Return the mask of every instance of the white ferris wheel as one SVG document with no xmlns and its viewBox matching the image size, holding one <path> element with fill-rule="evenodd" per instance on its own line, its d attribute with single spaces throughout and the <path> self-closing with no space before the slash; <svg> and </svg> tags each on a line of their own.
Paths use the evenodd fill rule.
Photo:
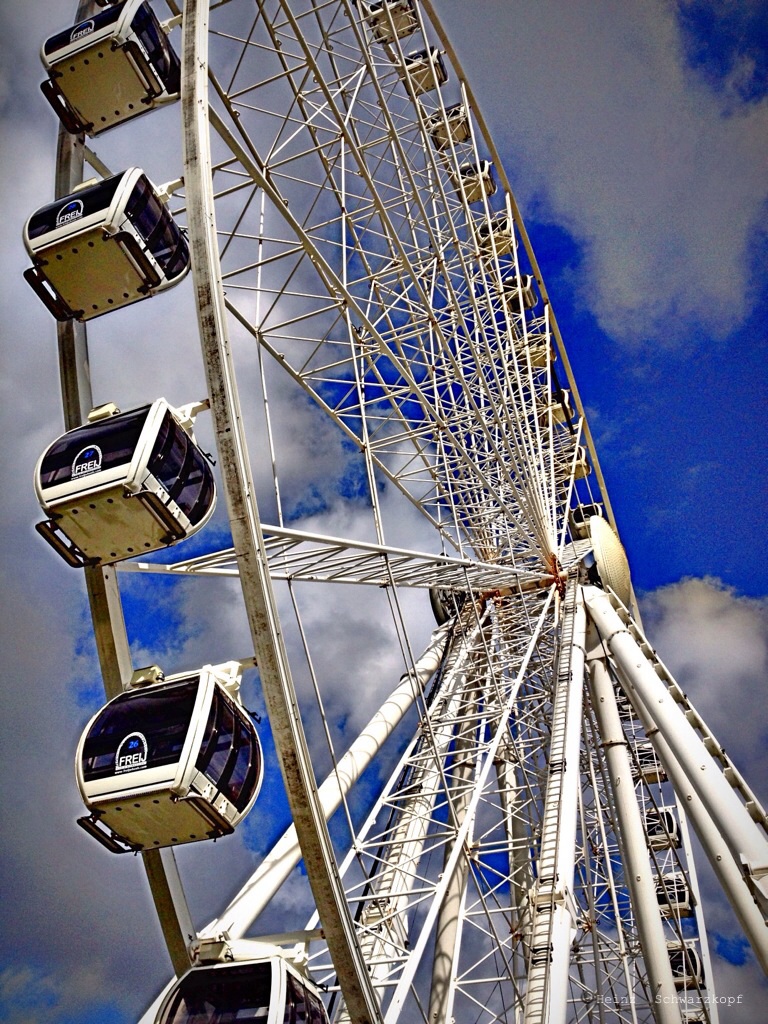
<svg viewBox="0 0 768 1024">
<path fill-rule="evenodd" d="M 58 319 L 66 432 L 41 458 L 36 475 L 47 541 L 85 574 L 107 697 L 80 741 L 77 779 L 89 812 L 80 824 L 112 852 L 138 851 L 144 861 L 175 975 L 142 1022 L 416 1022 L 717 1021 L 712 973 L 689 837 L 695 831 L 763 968 L 768 970 L 768 847 L 765 811 L 643 635 L 608 496 L 550 300 L 497 151 L 430 0 L 172 0 L 81 1 L 73 26 L 45 43 L 46 95 L 61 118 L 56 200 L 28 220 L 29 281 Z M 91 409 L 85 321 L 172 287 L 191 267 L 208 396 L 177 409 L 151 391 L 140 410 Z M 238 577 L 254 649 L 224 665 L 137 668 L 131 663 L 117 582 L 123 571 L 189 578 Z M 263 771 L 259 731 L 241 704 L 239 678 L 254 658 L 293 823 L 214 921 L 194 930 L 173 847 L 230 833 L 257 802 Z M 282 448 L 279 407 L 309 402 L 341 438 L 349 468 L 336 497 L 356 507 L 350 535 L 327 532 L 289 500 L 292 463 Z M 183 161 L 159 187 L 138 169 L 108 168 L 90 138 L 172 102 L 181 110 Z M 359 682 L 369 640 L 358 636 L 360 666 L 313 657 L 333 623 L 339 588 L 381 609 L 370 629 L 386 634 L 400 668 L 368 692 Z M 170 545 L 204 529 L 214 506 L 214 473 L 194 439 L 193 420 L 209 408 L 216 440 L 217 482 L 229 515 L 232 546 L 197 545 L 193 557 Z M 259 919 L 303 860 L 315 913 L 266 936 Z M 367 725 L 342 741 L 327 696 L 340 677 L 356 688 Z M 315 588 L 325 595 L 326 615 L 305 624 L 301 601 Z M 413 623 L 414 591 L 437 620 L 430 639 Z"/>
</svg>

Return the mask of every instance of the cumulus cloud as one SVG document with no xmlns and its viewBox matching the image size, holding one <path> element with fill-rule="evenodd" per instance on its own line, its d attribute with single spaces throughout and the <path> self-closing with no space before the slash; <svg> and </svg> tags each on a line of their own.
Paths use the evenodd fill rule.
<svg viewBox="0 0 768 1024">
<path fill-rule="evenodd" d="M 661 656 L 710 727 L 738 766 L 749 765 L 754 787 L 760 790 L 768 776 L 768 725 L 765 716 L 768 669 L 768 606 L 765 601 L 743 597 L 713 579 L 688 579 L 646 595 L 641 602 L 645 624 Z"/>
<path fill-rule="evenodd" d="M 768 671 L 768 606 L 764 599 L 744 598 L 714 579 L 688 579 L 647 594 L 640 600 L 645 629 L 660 656 L 691 701 L 764 805 L 767 795 L 765 780 L 768 776 L 768 732 L 766 686 Z M 747 946 L 727 900 L 700 848 L 696 859 L 718 995 L 735 999 L 718 1006 L 723 1024 L 745 1024 L 755 1019 L 768 994 L 768 984 Z"/>
<path fill-rule="evenodd" d="M 512 182 L 530 216 L 566 226 L 582 249 L 582 265 L 570 283 L 579 287 L 581 306 L 593 312 L 603 329 L 626 340 L 673 343 L 693 337 L 690 326 L 700 315 L 705 295 L 708 330 L 724 334 L 741 322 L 751 304 L 750 254 L 755 232 L 761 230 L 768 190 L 764 171 L 768 154 L 768 101 L 739 103 L 712 89 L 705 79 L 687 66 L 683 37 L 672 6 L 657 0 L 624 10 L 619 26 L 613 4 L 581 1 L 573 4 L 543 3 L 530 11 L 500 2 L 483 4 L 493 31 L 473 33 L 459 5 L 444 2 L 437 5 L 476 89 L 483 90 L 483 108 L 496 141 L 518 174 Z M 493 89 L 493 82 L 504 67 L 504 88 Z"/>
</svg>

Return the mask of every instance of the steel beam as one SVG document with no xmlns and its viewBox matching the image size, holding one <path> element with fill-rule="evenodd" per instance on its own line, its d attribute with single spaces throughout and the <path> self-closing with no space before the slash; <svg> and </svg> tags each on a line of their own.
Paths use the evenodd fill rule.
<svg viewBox="0 0 768 1024">
<path fill-rule="evenodd" d="M 204 0 L 189 0 L 184 9 L 182 69 L 182 111 L 185 178 L 193 277 L 201 342 L 222 474 L 234 544 L 238 554 L 239 576 L 261 682 L 288 800 L 311 887 L 346 1004 L 355 1024 L 381 1021 L 380 1011 L 348 908 L 315 779 L 289 665 L 272 586 L 243 425 L 229 341 L 216 233 L 208 113 L 208 3 Z"/>
</svg>

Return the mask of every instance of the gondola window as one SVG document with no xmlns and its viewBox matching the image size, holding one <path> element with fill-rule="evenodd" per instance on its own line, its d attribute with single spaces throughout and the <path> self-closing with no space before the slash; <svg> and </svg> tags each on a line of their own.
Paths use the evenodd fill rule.
<svg viewBox="0 0 768 1024">
<path fill-rule="evenodd" d="M 250 1024 L 267 1024 L 270 1004 L 272 976 L 271 964 L 265 963 L 228 966 L 225 971 L 212 968 L 199 968 L 191 971 L 182 979 L 174 999 L 162 1017 L 161 1024 L 205 1024 L 221 1021 L 241 1021 Z"/>
<path fill-rule="evenodd" d="M 135 732 L 140 732 L 147 740 L 147 763 L 141 767 L 152 768 L 179 762 L 198 690 L 198 679 L 191 679 L 155 692 L 150 689 L 145 693 L 128 692 L 118 697 L 106 707 L 90 731 L 83 750 L 83 776 L 86 783 L 114 775 L 116 770 L 115 760 L 117 749 L 124 738 Z"/>
<path fill-rule="evenodd" d="M 78 428 L 77 445 L 79 451 L 96 444 L 102 453 L 100 470 L 105 470 L 129 464 L 137 445 L 150 408 L 146 406 L 141 409 L 118 415 L 102 421 L 92 428 Z M 72 477 L 73 463 L 71 434 L 65 434 L 47 452 L 42 463 L 40 473 L 40 483 L 43 488 L 70 481 Z"/>
</svg>

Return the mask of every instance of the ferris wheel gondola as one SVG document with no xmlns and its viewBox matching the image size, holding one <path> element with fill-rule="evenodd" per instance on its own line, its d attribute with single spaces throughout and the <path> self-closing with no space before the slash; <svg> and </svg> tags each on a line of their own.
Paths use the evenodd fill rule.
<svg viewBox="0 0 768 1024">
<path fill-rule="evenodd" d="M 80 793 L 91 814 L 78 822 L 112 852 L 167 847 L 210 839 L 231 833 L 254 805 L 263 778 L 263 758 L 258 733 L 238 698 L 241 668 L 238 662 L 165 678 L 157 669 L 135 672 L 130 688 L 110 701 L 87 725 L 76 752 L 76 775 Z"/>
<path fill-rule="evenodd" d="M 359 6 L 370 26 L 375 40 L 380 43 L 391 44 L 400 39 L 406 38 L 414 33 L 418 27 L 418 21 L 412 0 L 357 0 Z"/>
<path fill-rule="evenodd" d="M 307 971 L 302 959 L 279 947 L 257 940 L 249 940 L 233 943 L 222 940 L 196 947 L 195 953 L 199 961 L 169 988 L 151 1022 L 145 1024 L 223 1024 L 230 1021 L 240 1024 L 328 1024 L 329 1018 L 318 987 Z M 206 958 L 206 945 L 210 945 L 220 957 L 218 961 Z"/>
<path fill-rule="evenodd" d="M 505 300 L 515 313 L 520 313 L 524 310 L 534 309 L 538 302 L 538 297 L 534 288 L 534 280 L 532 274 L 526 274 L 521 277 L 517 275 L 510 275 L 504 278 L 502 284 Z"/>
<path fill-rule="evenodd" d="M 24 231 L 24 242 L 34 266 L 25 272 L 25 278 L 57 320 L 75 319 L 86 321 L 154 295 L 180 282 L 189 271 L 189 251 L 185 235 L 166 206 L 167 195 L 153 185 L 140 168 L 129 168 L 102 180 L 92 179 L 84 183 L 73 193 L 36 211 L 27 221 Z"/>
<path fill-rule="evenodd" d="M 49 76 L 40 89 L 69 133 L 93 136 L 162 105 L 178 100 L 180 84 L 180 63 L 165 31 L 147 0 L 126 0 L 110 5 L 93 16 L 50 37 L 42 46 L 41 57 Z"/>
<path fill-rule="evenodd" d="M 162 397 L 150 405 L 122 413 L 111 404 L 94 410 L 88 423 L 67 432 L 50 445 L 39 459 L 35 473 L 35 486 L 38 499 L 49 519 L 37 525 L 38 531 L 71 566 L 106 564 L 154 551 L 192 536 L 211 518 L 215 505 L 215 485 L 211 463 L 191 435 L 191 409 L 176 410 Z"/>
</svg>

